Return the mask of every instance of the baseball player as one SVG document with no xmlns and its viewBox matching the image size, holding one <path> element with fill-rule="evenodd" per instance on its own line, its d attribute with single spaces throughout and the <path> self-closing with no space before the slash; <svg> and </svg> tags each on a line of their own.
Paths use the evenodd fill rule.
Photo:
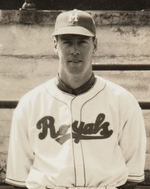
<svg viewBox="0 0 150 189">
<path fill-rule="evenodd" d="M 134 188 L 135 184 L 144 180 L 144 169 L 146 142 L 144 123 L 142 113 L 137 101 L 128 91 L 121 87 L 96 75 L 92 71 L 92 58 L 97 46 L 95 23 L 90 15 L 84 11 L 76 10 L 72 10 L 60 14 L 57 18 L 53 35 L 54 39 L 55 51 L 59 58 L 59 64 L 58 75 L 54 78 L 35 88 L 23 96 L 14 112 L 12 123 L 9 148 L 7 169 L 6 182 L 19 187 L 26 187 L 30 189 L 114 189 Z"/>
</svg>

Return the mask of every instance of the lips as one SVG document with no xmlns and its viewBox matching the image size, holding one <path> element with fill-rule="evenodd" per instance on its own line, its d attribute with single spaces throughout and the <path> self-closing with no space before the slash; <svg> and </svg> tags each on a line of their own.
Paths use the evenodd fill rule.
<svg viewBox="0 0 150 189">
<path fill-rule="evenodd" d="M 68 60 L 69 63 L 81 63 L 82 61 L 83 60 L 73 59 L 72 60 Z"/>
</svg>

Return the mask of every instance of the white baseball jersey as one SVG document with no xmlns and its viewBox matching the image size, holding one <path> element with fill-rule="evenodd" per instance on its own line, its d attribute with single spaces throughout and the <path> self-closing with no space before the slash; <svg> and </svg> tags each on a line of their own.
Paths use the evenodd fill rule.
<svg viewBox="0 0 150 189">
<path fill-rule="evenodd" d="M 110 189 L 123 185 L 126 181 L 140 182 L 144 180 L 144 169 L 146 142 L 144 123 L 140 107 L 134 97 L 127 91 L 121 87 L 100 77 L 96 76 L 96 81 L 93 87 L 86 92 L 77 96 L 61 91 L 56 84 L 56 78 L 52 79 L 29 92 L 22 98 L 14 112 L 11 131 L 8 160 L 6 182 L 19 186 L 26 186 L 31 189 L 36 189 L 49 188 L 53 189 L 78 188 L 96 188 L 103 189 L 106 187 Z"/>
</svg>

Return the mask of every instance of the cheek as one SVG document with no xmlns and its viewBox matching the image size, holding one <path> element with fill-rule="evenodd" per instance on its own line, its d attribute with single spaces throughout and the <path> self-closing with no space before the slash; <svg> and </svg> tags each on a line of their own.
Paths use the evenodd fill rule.
<svg viewBox="0 0 150 189">
<path fill-rule="evenodd" d="M 65 63 L 67 60 L 68 55 L 66 51 L 61 49 L 58 51 L 58 56 L 60 61 L 63 63 Z"/>
<path fill-rule="evenodd" d="M 94 48 L 85 48 L 82 54 L 84 54 L 84 57 L 87 59 L 92 58 L 94 50 L 92 49 Z"/>
<path fill-rule="evenodd" d="M 60 47 L 59 46 L 57 52 L 58 50 L 58 54 L 59 58 L 62 58 L 64 55 L 63 49 Z"/>
<path fill-rule="evenodd" d="M 68 48 L 65 46 L 61 46 L 60 44 L 59 48 L 60 54 L 66 55 L 68 51 Z"/>
</svg>

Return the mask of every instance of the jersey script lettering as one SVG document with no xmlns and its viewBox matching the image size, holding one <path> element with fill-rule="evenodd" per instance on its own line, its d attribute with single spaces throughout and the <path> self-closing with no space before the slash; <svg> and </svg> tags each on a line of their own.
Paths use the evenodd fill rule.
<svg viewBox="0 0 150 189">
<path fill-rule="evenodd" d="M 110 123 L 106 121 L 105 120 L 105 114 L 101 113 L 96 117 L 96 119 L 94 123 L 86 123 L 82 121 L 80 122 L 76 120 L 72 123 L 72 137 L 73 137 L 75 142 L 77 143 L 81 140 L 99 139 L 103 139 L 107 138 L 111 136 L 113 132 L 113 130 L 109 130 Z M 55 121 L 54 117 L 50 116 L 46 116 L 44 117 L 38 121 L 36 126 L 38 130 L 39 129 L 42 130 L 39 134 L 39 139 L 41 139 L 41 140 L 47 137 L 48 131 L 49 128 L 50 132 L 50 137 L 54 139 L 61 144 L 62 144 L 67 141 L 71 137 L 70 133 L 67 133 L 67 132 L 70 127 L 70 125 L 64 125 L 60 126 L 58 131 L 56 131 L 55 124 L 54 126 Z M 100 133 L 99 134 L 99 135 L 96 134 Z"/>
</svg>

